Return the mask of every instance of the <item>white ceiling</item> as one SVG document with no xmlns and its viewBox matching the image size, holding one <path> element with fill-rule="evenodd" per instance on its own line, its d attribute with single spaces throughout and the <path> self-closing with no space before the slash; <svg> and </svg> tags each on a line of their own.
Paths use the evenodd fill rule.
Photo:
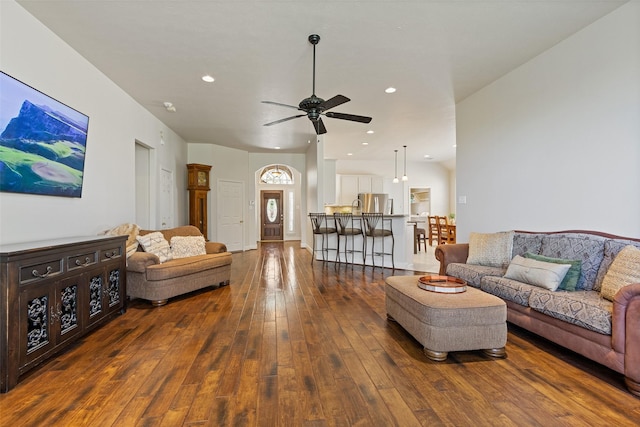
<svg viewBox="0 0 640 427">
<path fill-rule="evenodd" d="M 561 0 L 361 1 L 322 1 L 314 0 L 278 1 L 176 1 L 27 1 L 17 1 L 187 142 L 216 144 L 256 152 L 272 152 L 277 145 L 287 152 L 304 152 L 316 136 L 306 116 L 266 128 L 263 124 L 296 114 L 295 110 L 261 103 L 262 99 L 295 105 L 312 94 L 312 46 L 307 39 L 310 34 L 320 34 L 321 40 L 317 47 L 316 96 L 326 99 L 340 93 L 352 99 L 331 111 L 374 117 L 370 125 L 326 118 L 325 157 L 337 159 L 379 160 L 393 157 L 393 150 L 406 145 L 410 158 L 431 155 L 435 161 L 450 161 L 455 155 L 455 103 L 478 90 L 626 2 L 611 0 Z M 165 101 L 172 102 L 178 111 L 170 113 L 162 107 Z M 200 78 L 209 73 L 217 80 L 209 85 Z M 394 95 L 383 92 L 389 85 L 398 88 Z"/>
</svg>

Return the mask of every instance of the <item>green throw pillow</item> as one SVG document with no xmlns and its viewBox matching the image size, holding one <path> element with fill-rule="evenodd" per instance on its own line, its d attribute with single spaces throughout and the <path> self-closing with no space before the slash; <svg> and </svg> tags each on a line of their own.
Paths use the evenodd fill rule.
<svg viewBox="0 0 640 427">
<path fill-rule="evenodd" d="M 527 252 L 523 257 L 534 259 L 540 261 L 561 264 L 572 264 L 566 275 L 560 284 L 557 290 L 575 291 L 576 290 L 581 271 L 581 260 L 570 260 L 553 258 Z"/>
</svg>

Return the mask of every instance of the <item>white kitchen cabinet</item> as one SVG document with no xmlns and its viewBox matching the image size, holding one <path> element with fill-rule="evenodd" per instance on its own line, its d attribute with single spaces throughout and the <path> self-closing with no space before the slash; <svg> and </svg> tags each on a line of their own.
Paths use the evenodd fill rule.
<svg viewBox="0 0 640 427">
<path fill-rule="evenodd" d="M 370 175 L 338 175 L 338 193 L 336 199 L 338 204 L 343 205 L 351 205 L 358 197 L 358 193 L 384 193 L 383 177 Z"/>
</svg>

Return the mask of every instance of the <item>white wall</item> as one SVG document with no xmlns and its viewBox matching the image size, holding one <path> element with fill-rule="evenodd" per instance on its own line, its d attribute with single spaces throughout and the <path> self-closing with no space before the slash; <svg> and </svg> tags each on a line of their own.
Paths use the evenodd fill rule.
<svg viewBox="0 0 640 427">
<path fill-rule="evenodd" d="M 640 3 L 632 2 L 621 7 L 461 102 L 457 106 L 457 197 L 466 196 L 467 203 L 457 205 L 458 241 L 467 241 L 470 231 L 488 232 L 512 229 L 542 231 L 572 229 L 587 229 L 634 237 L 640 237 L 640 64 Z"/>
<path fill-rule="evenodd" d="M 136 139 L 153 148 L 155 161 L 153 182 L 157 183 L 158 171 L 162 168 L 173 171 L 176 178 L 175 188 L 185 188 L 186 144 L 175 134 L 20 6 L 12 1 L 0 1 L 0 68 L 10 75 L 89 116 L 89 126 L 82 198 L 67 198 L 7 193 L 0 193 L 0 243 L 10 243 L 80 235 L 92 235 L 122 223 L 135 221 L 135 143 Z M 184 223 L 186 216 L 186 198 L 176 193 L 176 211 L 173 218 L 177 224 Z M 161 146 L 159 134 L 163 131 L 165 144 Z M 158 199 L 153 197 L 154 207 L 158 210 Z"/>
<path fill-rule="evenodd" d="M 218 180 L 222 179 L 243 182 L 245 186 L 244 216 L 245 234 L 244 249 L 255 249 L 260 238 L 257 213 L 259 201 L 257 198 L 260 188 L 256 188 L 255 172 L 268 165 L 275 164 L 288 165 L 301 173 L 301 179 L 296 196 L 298 200 L 298 210 L 300 214 L 297 219 L 301 227 L 306 217 L 305 203 L 306 199 L 305 180 L 305 155 L 288 153 L 250 153 L 246 151 L 210 144 L 188 143 L 188 163 L 196 163 L 212 165 L 210 175 L 211 191 L 208 198 L 209 226 L 209 238 L 214 241 L 217 239 L 217 205 L 216 190 Z M 299 231 L 295 238 L 305 240 Z"/>
</svg>

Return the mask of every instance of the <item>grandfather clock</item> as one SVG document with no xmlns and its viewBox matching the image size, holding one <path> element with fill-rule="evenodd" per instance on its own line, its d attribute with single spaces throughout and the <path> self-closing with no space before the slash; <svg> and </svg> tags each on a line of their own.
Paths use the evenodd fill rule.
<svg viewBox="0 0 640 427">
<path fill-rule="evenodd" d="M 198 227 L 207 241 L 208 239 L 208 234 L 207 195 L 210 190 L 209 181 L 209 173 L 212 166 L 200 164 L 187 164 L 188 178 L 189 204 L 189 224 Z"/>
</svg>

